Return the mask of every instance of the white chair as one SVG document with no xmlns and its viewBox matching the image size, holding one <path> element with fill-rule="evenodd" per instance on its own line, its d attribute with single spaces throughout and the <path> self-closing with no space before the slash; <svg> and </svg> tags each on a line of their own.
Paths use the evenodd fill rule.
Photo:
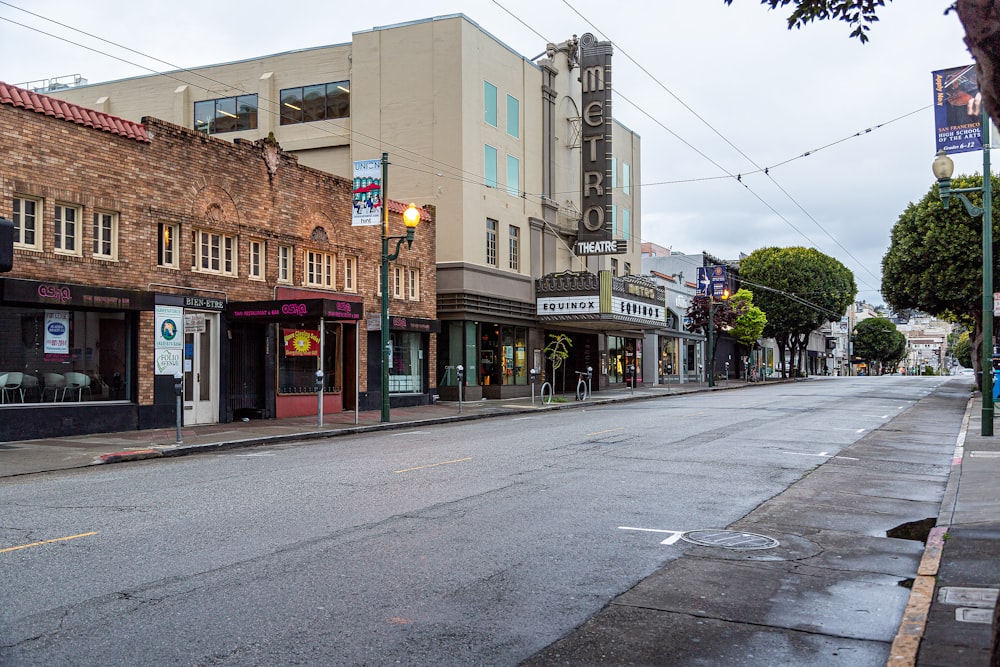
<svg viewBox="0 0 1000 667">
<path fill-rule="evenodd" d="M 91 396 L 91 378 L 87 374 L 76 372 L 69 372 L 64 375 L 65 379 L 65 387 L 63 390 L 63 400 L 65 400 L 67 394 L 77 393 L 76 401 L 82 401 L 82 395 L 85 390 Z"/>
<path fill-rule="evenodd" d="M 50 390 L 52 393 L 52 401 L 60 400 L 65 397 L 66 379 L 63 375 L 57 373 L 47 372 L 43 374 L 44 388 L 43 386 L 42 399 L 43 401 Z"/>
<path fill-rule="evenodd" d="M 23 385 L 23 372 L 10 372 L 3 375 L 0 385 L 3 394 L 2 401 L 6 404 L 8 396 L 19 398 L 21 403 L 24 403 L 25 393 Z"/>
</svg>

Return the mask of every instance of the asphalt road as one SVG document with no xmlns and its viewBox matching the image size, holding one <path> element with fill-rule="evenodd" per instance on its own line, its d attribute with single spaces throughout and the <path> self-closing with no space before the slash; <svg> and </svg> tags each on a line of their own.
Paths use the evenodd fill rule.
<svg viewBox="0 0 1000 667">
<path fill-rule="evenodd" d="M 518 664 L 578 627 L 616 597 L 684 553 L 675 544 L 662 544 L 671 532 L 725 527 L 742 518 L 872 431 L 885 426 L 949 378 L 836 378 L 476 421 L 175 459 L 162 459 L 1 480 L 0 498 L 0 664 L 79 665 L 112 664 L 249 665 Z"/>
</svg>

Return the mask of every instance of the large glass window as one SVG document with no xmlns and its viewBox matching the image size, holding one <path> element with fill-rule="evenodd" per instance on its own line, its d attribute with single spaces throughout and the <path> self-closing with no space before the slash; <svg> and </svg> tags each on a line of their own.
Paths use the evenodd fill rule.
<svg viewBox="0 0 1000 667">
<path fill-rule="evenodd" d="M 283 125 L 350 117 L 350 84 L 347 80 L 285 89 L 280 90 L 281 111 L 279 124 Z"/>
<path fill-rule="evenodd" d="M 637 383 L 642 381 L 642 342 L 636 339 L 613 336 L 608 336 L 608 375 L 610 383 L 623 383 L 630 379 L 627 375 L 630 366 L 634 368 Z"/>
<path fill-rule="evenodd" d="M 194 129 L 210 134 L 253 129 L 257 128 L 258 101 L 256 94 L 238 96 L 195 102 L 194 109 Z"/>
<path fill-rule="evenodd" d="M 482 324 L 480 328 L 480 356 L 478 362 L 478 376 L 480 384 L 485 386 L 501 384 L 526 384 L 528 377 L 528 364 L 526 347 L 527 331 L 525 327 L 504 326 L 497 324 Z"/>
<path fill-rule="evenodd" d="M 631 188 L 631 180 L 630 167 L 629 163 L 623 162 L 622 165 L 622 185 L 624 194 L 630 194 Z"/>
<path fill-rule="evenodd" d="M 507 193 L 515 197 L 520 195 L 519 184 L 519 159 L 510 155 L 506 155 L 506 187 Z"/>
<path fill-rule="evenodd" d="M 389 393 L 421 393 L 423 386 L 423 371 L 422 334 L 415 332 L 391 332 L 390 339 L 391 352 L 389 372 Z"/>
<path fill-rule="evenodd" d="M 511 137 L 519 138 L 519 100 L 510 95 L 507 95 L 507 116 L 506 120 L 507 132 Z"/>
<path fill-rule="evenodd" d="M 631 227 L 630 210 L 626 208 L 622 208 L 622 237 L 626 240 L 631 240 Z"/>
<path fill-rule="evenodd" d="M 486 186 L 494 188 L 498 187 L 497 149 L 487 144 L 484 147 L 484 181 Z"/>
<path fill-rule="evenodd" d="M 319 368 L 319 346 L 320 334 L 318 322 L 308 323 L 280 324 L 278 367 L 278 393 L 286 394 L 316 393 L 316 372 Z M 326 323 L 322 337 L 324 346 L 323 351 L 324 391 L 340 392 L 342 388 L 342 370 L 337 362 L 341 355 L 342 325 L 338 323 Z M 286 338 L 293 341 L 311 341 L 308 347 L 286 342 Z M 302 353 L 311 349 L 311 353 Z"/>
<path fill-rule="evenodd" d="M 497 126 L 497 87 L 488 82 L 484 82 L 484 119 L 486 123 L 495 127 Z"/>
<path fill-rule="evenodd" d="M 93 311 L 0 307 L 0 321 L 4 322 L 6 335 L 0 338 L 0 376 L 6 376 L 1 406 L 7 404 L 106 401 L 132 399 L 131 374 L 131 355 L 134 326 L 133 318 L 124 312 L 99 312 Z"/>
</svg>

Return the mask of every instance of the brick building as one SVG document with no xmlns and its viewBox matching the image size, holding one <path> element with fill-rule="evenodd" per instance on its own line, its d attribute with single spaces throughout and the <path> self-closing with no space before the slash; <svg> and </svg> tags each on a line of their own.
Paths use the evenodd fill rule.
<svg viewBox="0 0 1000 667">
<path fill-rule="evenodd" d="M 15 221 L 14 270 L 0 278 L 0 440 L 172 426 L 175 422 L 175 373 L 183 376 L 184 424 L 223 422 L 242 417 L 275 417 L 315 413 L 317 406 L 316 370 L 324 370 L 324 411 L 372 409 L 381 404 L 378 316 L 381 298 L 378 285 L 381 256 L 380 226 L 351 226 L 351 181 L 302 165 L 271 139 L 229 142 L 152 118 L 133 122 L 0 83 L 0 149 L 6 158 L 0 168 L 0 216 Z M 423 208 L 415 242 L 392 263 L 390 293 L 393 405 L 426 401 L 435 388 L 433 373 L 436 330 L 434 223 L 430 211 Z M 389 201 L 389 235 L 403 235 L 402 204 Z"/>
</svg>

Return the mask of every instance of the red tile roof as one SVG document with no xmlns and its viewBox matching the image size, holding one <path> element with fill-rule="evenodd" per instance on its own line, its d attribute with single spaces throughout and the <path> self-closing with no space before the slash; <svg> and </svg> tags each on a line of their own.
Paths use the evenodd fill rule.
<svg viewBox="0 0 1000 667">
<path fill-rule="evenodd" d="M 150 140 L 145 127 L 141 124 L 67 102 L 59 99 L 36 93 L 4 83 L 0 81 L 0 103 L 24 109 L 129 138 L 149 144 Z"/>
<path fill-rule="evenodd" d="M 388 201 L 388 206 L 389 212 L 393 213 L 402 214 L 409 206 L 409 204 L 390 199 Z M 421 206 L 418 206 L 421 216 L 421 222 L 428 221 L 433 220 L 429 212 Z"/>
</svg>

